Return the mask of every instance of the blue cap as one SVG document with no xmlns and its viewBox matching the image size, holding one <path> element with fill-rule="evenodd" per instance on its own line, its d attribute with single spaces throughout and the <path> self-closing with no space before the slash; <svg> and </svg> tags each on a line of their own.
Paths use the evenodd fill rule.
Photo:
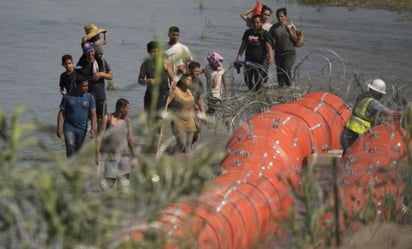
<svg viewBox="0 0 412 249">
<path fill-rule="evenodd" d="M 84 53 L 88 53 L 92 51 L 94 51 L 94 46 L 92 42 L 83 42 L 82 44 L 82 48 Z"/>
</svg>

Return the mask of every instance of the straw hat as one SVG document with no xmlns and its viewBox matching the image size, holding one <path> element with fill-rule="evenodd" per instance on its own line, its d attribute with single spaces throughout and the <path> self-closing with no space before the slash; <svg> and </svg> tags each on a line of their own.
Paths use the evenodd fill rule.
<svg viewBox="0 0 412 249">
<path fill-rule="evenodd" d="M 81 39 L 84 41 L 89 40 L 95 36 L 103 32 L 107 32 L 105 31 L 107 30 L 99 28 L 94 24 L 89 24 L 84 27 L 84 28 L 86 35 Z"/>
</svg>

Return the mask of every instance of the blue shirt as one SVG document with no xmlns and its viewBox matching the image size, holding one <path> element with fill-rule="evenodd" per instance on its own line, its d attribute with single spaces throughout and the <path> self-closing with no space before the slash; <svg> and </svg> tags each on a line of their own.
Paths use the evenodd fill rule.
<svg viewBox="0 0 412 249">
<path fill-rule="evenodd" d="M 74 92 L 69 95 L 65 95 L 62 99 L 60 105 L 60 109 L 64 111 L 64 119 L 63 130 L 67 130 L 71 131 L 75 133 L 82 134 L 87 132 L 88 120 L 89 120 L 90 110 L 96 109 L 96 104 L 95 99 L 92 94 L 87 93 L 81 94 Z"/>
</svg>

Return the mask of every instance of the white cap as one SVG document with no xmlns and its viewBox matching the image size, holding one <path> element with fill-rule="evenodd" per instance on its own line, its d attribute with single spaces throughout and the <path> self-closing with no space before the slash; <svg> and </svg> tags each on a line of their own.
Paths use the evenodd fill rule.
<svg viewBox="0 0 412 249">
<path fill-rule="evenodd" d="M 386 94 L 386 85 L 384 81 L 380 79 L 376 79 L 372 81 L 372 83 L 367 85 L 369 90 L 370 89 L 371 89 L 379 93 Z"/>
</svg>

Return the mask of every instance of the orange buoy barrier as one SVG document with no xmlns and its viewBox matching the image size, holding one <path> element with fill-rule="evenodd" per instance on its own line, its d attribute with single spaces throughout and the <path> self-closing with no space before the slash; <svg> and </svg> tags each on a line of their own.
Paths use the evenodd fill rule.
<svg viewBox="0 0 412 249">
<path fill-rule="evenodd" d="M 232 153 L 237 144 L 243 143 L 244 141 L 260 137 L 266 139 L 276 147 L 288 147 L 293 148 L 298 152 L 300 156 L 311 154 L 314 149 L 315 151 L 312 135 L 308 132 L 309 128 L 303 120 L 287 113 L 271 110 L 272 111 L 253 116 L 234 132 L 228 142 L 226 147 L 229 153 Z M 283 133 L 284 138 L 278 138 Z M 287 142 L 290 146 L 284 144 Z"/>
<path fill-rule="evenodd" d="M 311 133 L 311 137 L 313 138 L 313 142 L 315 146 L 315 150 L 325 151 L 330 149 L 330 135 L 327 124 L 323 118 L 317 113 L 312 111 L 304 106 L 296 102 L 291 102 L 291 103 L 273 106 L 270 110 L 280 111 L 286 113 L 293 115 L 297 118 L 299 118 L 303 120 L 309 128 L 309 132 Z"/>
<path fill-rule="evenodd" d="M 395 213 L 400 214 L 400 209 L 402 202 L 402 193 L 404 189 L 404 185 L 402 175 L 402 167 L 407 166 L 408 150 L 412 145 L 410 139 L 406 137 L 405 131 L 400 127 L 399 122 L 400 116 L 395 116 L 392 121 L 372 128 L 366 133 L 358 138 L 348 151 L 342 158 L 339 163 L 339 175 L 338 180 L 340 187 L 340 195 L 346 209 L 346 217 L 352 221 L 351 226 L 357 227 L 359 221 L 364 222 L 366 212 L 372 212 L 374 216 L 383 219 L 389 219 L 389 217 Z M 390 217 L 392 220 L 400 217 Z"/>
<path fill-rule="evenodd" d="M 228 154 L 220 166 L 226 173 L 235 170 L 248 170 L 261 177 L 268 179 L 272 178 L 278 181 L 277 177 L 284 181 L 289 180 L 295 184 L 298 182 L 302 161 L 302 156 L 298 154 L 297 150 L 286 152 L 283 146 L 278 148 L 276 144 L 267 144 L 263 138 L 260 139 L 248 140 L 243 143 L 243 146 L 233 152 Z M 263 146 L 266 145 L 267 150 L 263 151 L 261 146 Z M 261 141 L 258 145 L 254 141 Z"/>
<path fill-rule="evenodd" d="M 269 112 L 255 115 L 234 131 L 226 146 L 227 154 L 220 164 L 224 172 L 213 180 L 196 200 L 173 204 L 161 213 L 158 220 L 163 230 L 168 234 L 170 241 L 167 248 L 179 248 L 183 240 L 189 247 L 200 248 L 210 248 L 239 249 L 250 248 L 270 237 L 281 233 L 279 224 L 287 219 L 294 201 L 290 186 L 299 187 L 300 174 L 307 158 L 314 152 L 331 149 L 340 149 L 339 136 L 351 114 L 351 109 L 341 98 L 329 93 L 308 93 L 299 100 L 271 107 Z M 377 204 L 384 202 L 385 194 L 392 193 L 398 198 L 401 188 L 399 171 L 400 163 L 407 153 L 403 140 L 402 128 L 392 124 L 373 128 L 370 132 L 360 137 L 345 156 L 339 161 L 339 179 L 341 200 L 351 217 L 360 217 L 364 206 L 370 199 Z"/>
<path fill-rule="evenodd" d="M 328 134 L 339 134 L 342 130 L 342 128 L 345 124 L 344 120 L 340 116 L 338 112 L 334 108 L 334 107 L 328 104 L 322 103 L 314 99 L 308 98 L 303 98 L 298 100 L 294 103 L 298 104 L 310 109 L 314 112 L 319 114 L 324 120 L 324 122 L 328 123 L 327 130 Z M 340 140 L 336 137 L 330 135 L 328 143 L 328 147 L 335 148 L 339 148 L 340 144 Z"/>
</svg>

